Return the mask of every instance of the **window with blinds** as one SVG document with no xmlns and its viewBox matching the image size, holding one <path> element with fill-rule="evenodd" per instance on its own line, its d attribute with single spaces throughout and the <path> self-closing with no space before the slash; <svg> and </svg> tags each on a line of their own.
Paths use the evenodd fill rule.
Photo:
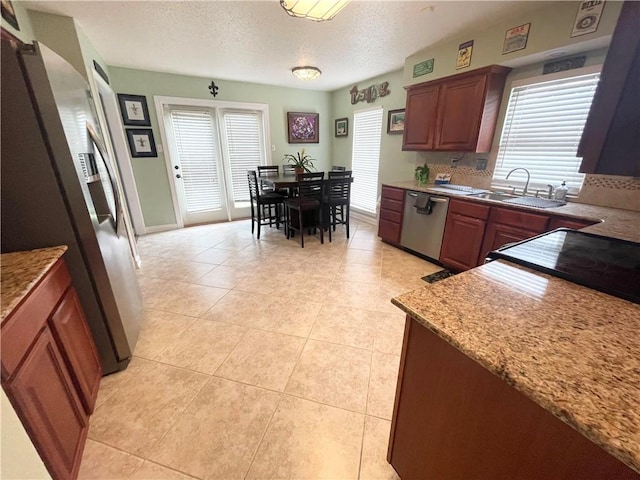
<svg viewBox="0 0 640 480">
<path fill-rule="evenodd" d="M 261 137 L 262 125 L 260 112 L 247 112 L 225 111 L 223 114 L 225 135 L 229 164 L 231 185 L 230 186 L 232 198 L 235 204 L 242 203 L 248 203 L 250 199 L 247 177 L 247 170 L 256 168 L 256 166 L 264 164 L 263 157 L 263 142 Z"/>
<path fill-rule="evenodd" d="M 375 214 L 376 210 L 378 185 L 378 176 L 383 112 L 382 108 L 354 113 L 352 168 L 354 180 L 351 195 L 351 206 L 368 213 Z"/>
<path fill-rule="evenodd" d="M 188 212 L 200 212 L 222 208 L 222 193 L 220 185 L 217 137 L 215 130 L 214 118 L 209 112 L 190 110 L 171 110 L 170 114 L 177 153 L 180 165 L 186 204 Z"/>
<path fill-rule="evenodd" d="M 512 169 L 520 167 L 529 170 L 531 177 L 529 190 L 546 188 L 547 184 L 555 186 L 566 180 L 570 193 L 578 193 L 585 175 L 578 172 L 582 159 L 576 156 L 577 150 L 599 78 L 600 73 L 591 73 L 562 79 L 517 86 L 512 89 L 504 122 L 494 174 L 494 185 L 513 185 L 512 179 L 518 181 L 525 172 L 515 172 L 508 181 L 504 179 Z"/>
</svg>

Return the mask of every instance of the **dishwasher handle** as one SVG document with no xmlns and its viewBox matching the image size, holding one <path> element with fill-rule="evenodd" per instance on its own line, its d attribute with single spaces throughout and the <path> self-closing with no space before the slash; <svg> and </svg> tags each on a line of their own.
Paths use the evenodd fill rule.
<svg viewBox="0 0 640 480">
<path fill-rule="evenodd" d="M 449 202 L 447 198 L 435 197 L 431 196 L 433 197 L 430 197 L 430 201 L 436 203 L 445 203 Z M 407 192 L 408 196 L 415 198 L 417 198 L 419 193 L 415 192 Z"/>
</svg>

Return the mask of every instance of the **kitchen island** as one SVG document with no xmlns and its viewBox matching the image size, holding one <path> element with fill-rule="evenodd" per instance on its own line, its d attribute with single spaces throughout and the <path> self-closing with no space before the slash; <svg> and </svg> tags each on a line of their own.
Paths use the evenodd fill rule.
<svg viewBox="0 0 640 480">
<path fill-rule="evenodd" d="M 527 268 L 500 261 L 496 261 L 394 298 L 392 302 L 408 314 L 391 433 L 388 459 L 402 478 L 640 478 L 640 408 L 640 306 Z"/>
</svg>

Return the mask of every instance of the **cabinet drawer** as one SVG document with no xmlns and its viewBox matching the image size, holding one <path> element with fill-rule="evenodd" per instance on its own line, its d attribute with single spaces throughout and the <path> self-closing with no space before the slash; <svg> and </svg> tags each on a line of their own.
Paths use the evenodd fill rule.
<svg viewBox="0 0 640 480">
<path fill-rule="evenodd" d="M 393 199 L 383 198 L 381 201 L 381 210 L 388 210 L 396 212 L 402 213 L 404 209 L 404 201 L 397 200 Z"/>
<path fill-rule="evenodd" d="M 384 241 L 399 244 L 400 240 L 401 232 L 401 225 L 397 223 L 388 221 L 380 218 L 379 225 L 378 236 Z"/>
<path fill-rule="evenodd" d="M 383 201 L 386 199 L 392 199 L 397 200 L 404 201 L 405 193 L 403 189 L 394 188 L 392 187 L 382 186 L 382 191 L 381 196 Z"/>
<path fill-rule="evenodd" d="M 489 217 L 490 209 L 492 209 L 488 206 L 456 199 L 451 199 L 449 206 L 449 213 L 458 214 L 474 218 L 485 220 Z"/>
<path fill-rule="evenodd" d="M 380 214 L 380 218 L 383 219 L 396 223 L 401 224 L 402 222 L 402 213 L 400 212 L 383 209 L 381 209 Z"/>
<path fill-rule="evenodd" d="M 71 281 L 67 268 L 63 261 L 59 260 L 28 297 L 25 302 L 21 305 L 3 322 L 1 330 L 2 366 L 2 379 L 5 380 L 10 377 L 28 350 L 37 334 L 44 326 L 47 320 L 60 300 Z"/>
<path fill-rule="evenodd" d="M 491 209 L 490 221 L 526 230 L 532 232 L 541 233 L 547 230 L 547 226 L 549 221 L 549 217 L 545 215 L 541 215 L 503 208 L 495 207 Z"/>
</svg>

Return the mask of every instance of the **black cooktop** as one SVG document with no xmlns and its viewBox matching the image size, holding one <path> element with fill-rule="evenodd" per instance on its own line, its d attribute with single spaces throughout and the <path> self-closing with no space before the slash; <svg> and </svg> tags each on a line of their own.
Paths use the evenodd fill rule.
<svg viewBox="0 0 640 480">
<path fill-rule="evenodd" d="M 632 242 L 562 228 L 514 244 L 510 244 L 488 254 L 489 259 L 502 259 L 576 283 L 602 292 L 640 304 L 640 244 Z"/>
</svg>

